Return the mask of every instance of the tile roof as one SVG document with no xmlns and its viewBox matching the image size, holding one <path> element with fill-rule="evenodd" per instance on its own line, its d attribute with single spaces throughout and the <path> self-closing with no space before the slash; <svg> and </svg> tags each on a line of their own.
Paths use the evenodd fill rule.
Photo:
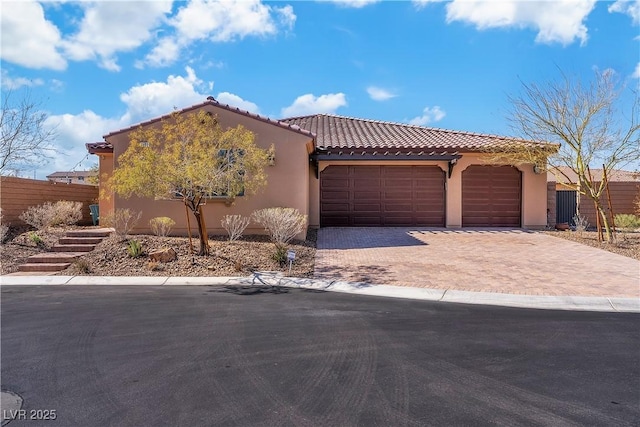
<svg viewBox="0 0 640 427">
<path fill-rule="evenodd" d="M 47 175 L 47 178 L 70 178 L 82 176 L 96 176 L 98 172 L 90 170 L 86 170 L 88 171 L 57 171 L 49 175 Z"/>
<path fill-rule="evenodd" d="M 316 135 L 316 146 L 325 149 L 425 149 L 463 151 L 480 151 L 489 147 L 497 147 L 515 142 L 530 144 L 538 144 L 532 141 L 494 135 L 447 130 L 436 128 L 382 121 L 355 118 L 324 114 L 281 119 L 282 122 L 298 126 Z"/>
<path fill-rule="evenodd" d="M 308 131 L 299 127 L 294 124 L 287 123 L 249 112 L 245 110 L 225 104 L 216 101 L 214 97 L 208 96 L 205 102 L 193 105 L 180 110 L 177 112 L 182 113 L 191 111 L 210 105 L 217 107 L 262 121 L 286 129 L 314 138 L 315 135 Z M 109 133 L 102 137 L 105 138 L 134 129 L 140 126 L 150 124 L 170 117 L 174 112 L 168 114 L 126 127 Z"/>
<path fill-rule="evenodd" d="M 113 146 L 111 143 L 105 142 L 96 142 L 92 143 L 87 143 L 85 144 L 88 151 L 91 154 L 108 153 L 113 151 Z"/>
</svg>

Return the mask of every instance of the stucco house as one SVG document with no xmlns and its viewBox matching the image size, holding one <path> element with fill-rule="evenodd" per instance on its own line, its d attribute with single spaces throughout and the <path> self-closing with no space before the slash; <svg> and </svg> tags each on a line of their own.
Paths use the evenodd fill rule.
<svg viewBox="0 0 640 427">
<path fill-rule="evenodd" d="M 97 172 L 93 170 L 86 170 L 82 171 L 56 171 L 49 175 L 47 175 L 47 179 L 52 182 L 58 182 L 70 184 L 75 184 L 94 185 L 91 179 L 97 177 Z"/>
<path fill-rule="evenodd" d="M 267 149 L 273 144 L 275 148 L 275 162 L 266 168 L 268 185 L 259 193 L 250 197 L 238 197 L 233 204 L 225 204 L 224 200 L 210 199 L 204 209 L 206 222 L 211 233 L 225 233 L 220 226 L 221 217 L 230 214 L 250 215 L 256 209 L 278 206 L 292 207 L 307 215 L 311 227 L 354 226 L 505 227 L 543 228 L 547 221 L 547 179 L 532 164 L 496 166 L 488 165 L 483 159 L 486 148 L 515 143 L 513 139 L 492 135 L 447 130 L 403 124 L 322 114 L 275 120 L 220 103 L 210 96 L 205 102 L 183 109 L 181 113 L 203 110 L 215 115 L 223 128 L 241 125 L 255 133 L 257 145 Z M 128 208 L 144 213 L 136 231 L 147 231 L 149 218 L 168 215 L 176 221 L 175 232 L 185 233 L 187 229 L 184 206 L 178 201 L 132 198 L 126 199 L 103 193 L 100 199 L 101 216 L 118 208 Z M 156 126 L 167 115 L 106 134 L 103 141 L 86 144 L 88 151 L 99 156 L 101 183 L 117 168 L 117 158 L 127 149 L 130 132 L 140 126 Z M 262 231 L 257 225 L 251 224 L 246 233 L 258 233 Z"/>
</svg>

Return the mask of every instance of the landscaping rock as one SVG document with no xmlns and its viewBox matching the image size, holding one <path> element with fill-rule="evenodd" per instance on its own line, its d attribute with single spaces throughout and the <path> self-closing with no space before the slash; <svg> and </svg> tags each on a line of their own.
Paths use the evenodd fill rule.
<svg viewBox="0 0 640 427">
<path fill-rule="evenodd" d="M 149 253 L 149 259 L 152 261 L 165 263 L 177 260 L 177 254 L 175 250 L 171 248 L 167 248 L 165 249 L 159 250 Z"/>
</svg>

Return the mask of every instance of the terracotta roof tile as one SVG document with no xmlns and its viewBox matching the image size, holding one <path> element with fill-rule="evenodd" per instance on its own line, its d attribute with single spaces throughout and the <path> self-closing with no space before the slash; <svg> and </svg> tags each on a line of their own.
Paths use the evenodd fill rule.
<svg viewBox="0 0 640 427">
<path fill-rule="evenodd" d="M 325 114 L 320 114 L 283 119 L 279 121 L 298 126 L 316 135 L 316 147 L 327 149 L 347 148 L 352 149 L 424 149 L 472 151 L 480 151 L 489 147 L 497 147 L 515 142 L 531 144 L 536 142 L 494 135 L 447 130 L 436 128 L 390 122 L 356 118 Z"/>
<path fill-rule="evenodd" d="M 203 107 L 207 105 L 211 105 L 246 116 L 299 133 L 312 137 L 316 136 L 307 130 L 301 128 L 294 124 L 283 122 L 243 110 L 242 109 L 218 102 L 212 96 L 208 96 L 205 102 L 193 105 L 177 111 L 181 113 L 195 110 Z M 102 137 L 105 138 L 124 132 L 131 130 L 142 125 L 147 125 L 169 117 L 172 113 L 168 114 L 126 127 L 109 133 Z"/>
</svg>

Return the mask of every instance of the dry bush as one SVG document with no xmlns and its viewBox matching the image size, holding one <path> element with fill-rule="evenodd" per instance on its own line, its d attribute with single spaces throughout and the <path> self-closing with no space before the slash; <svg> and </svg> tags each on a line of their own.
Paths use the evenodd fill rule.
<svg viewBox="0 0 640 427">
<path fill-rule="evenodd" d="M 54 203 L 48 202 L 41 205 L 30 207 L 20 215 L 20 219 L 39 230 L 54 226 L 63 225 L 74 225 L 82 219 L 82 202 L 59 201 Z"/>
<path fill-rule="evenodd" d="M 574 215 L 573 219 L 575 226 L 575 230 L 578 234 L 580 236 L 588 229 L 590 225 L 586 217 L 578 214 Z"/>
<path fill-rule="evenodd" d="M 136 212 L 129 209 L 116 209 L 114 213 L 105 216 L 101 218 L 104 225 L 114 228 L 117 235 L 121 237 L 127 237 L 142 216 L 142 212 Z"/>
<path fill-rule="evenodd" d="M 175 224 L 174 220 L 168 217 L 155 217 L 157 218 L 152 218 L 149 222 L 150 227 L 152 231 L 156 236 L 165 237 L 169 234 L 172 228 Z"/>
<path fill-rule="evenodd" d="M 304 230 L 306 226 L 307 216 L 301 214 L 297 209 L 277 207 L 278 208 L 269 208 L 256 211 L 252 214 L 253 220 L 263 226 L 270 236 L 276 246 L 283 247 L 297 235 Z"/>
<path fill-rule="evenodd" d="M 250 222 L 250 217 L 243 217 L 240 215 L 226 215 L 221 221 L 221 225 L 227 232 L 229 236 L 229 241 L 231 242 L 239 239 Z"/>
</svg>

